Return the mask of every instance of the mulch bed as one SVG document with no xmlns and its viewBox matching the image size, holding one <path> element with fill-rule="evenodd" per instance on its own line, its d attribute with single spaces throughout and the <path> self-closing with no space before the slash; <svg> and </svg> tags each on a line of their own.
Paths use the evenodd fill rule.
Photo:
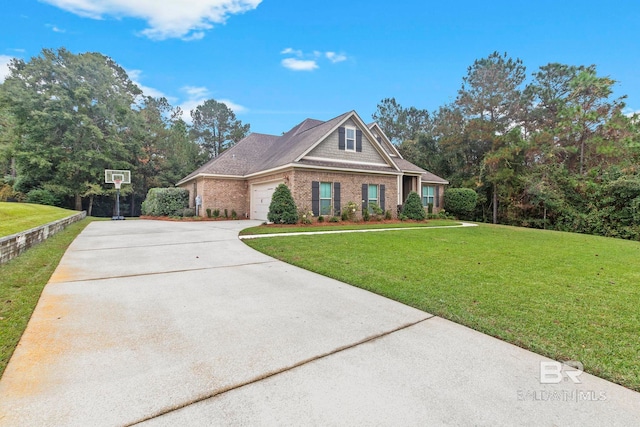
<svg viewBox="0 0 640 427">
<path fill-rule="evenodd" d="M 231 218 L 217 217 L 219 218 L 197 217 L 179 217 L 157 216 L 140 216 L 139 219 L 152 220 L 168 221 L 189 222 L 214 221 L 231 221 Z M 246 218 L 238 218 L 235 220 L 246 220 Z"/>
<path fill-rule="evenodd" d="M 407 220 L 403 221 L 396 219 L 390 220 L 350 221 L 331 222 L 327 221 L 320 222 L 315 220 L 310 224 L 304 224 L 300 223 L 296 224 L 268 224 L 267 227 L 280 228 L 307 227 L 339 226 L 350 225 L 381 224 L 416 223 L 424 223 L 424 221 Z M 232 219 L 221 217 L 217 218 L 199 217 L 179 217 L 157 216 L 140 216 L 140 219 L 150 220 L 171 221 L 193 222 L 210 221 L 229 221 Z M 239 218 L 236 220 L 248 220 L 245 218 Z"/>
</svg>

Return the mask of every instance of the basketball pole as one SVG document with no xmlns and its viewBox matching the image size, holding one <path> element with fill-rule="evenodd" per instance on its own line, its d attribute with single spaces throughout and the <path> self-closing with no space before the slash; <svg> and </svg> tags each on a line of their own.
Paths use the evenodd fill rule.
<svg viewBox="0 0 640 427">
<path fill-rule="evenodd" d="M 121 182 L 115 182 L 116 187 L 117 191 L 116 196 L 116 215 L 112 217 L 112 220 L 124 220 L 125 218 L 120 215 L 120 190 Z"/>
</svg>

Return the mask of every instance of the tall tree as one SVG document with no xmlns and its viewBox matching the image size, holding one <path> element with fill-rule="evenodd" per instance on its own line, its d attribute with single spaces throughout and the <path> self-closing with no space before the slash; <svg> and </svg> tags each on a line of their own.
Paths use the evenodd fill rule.
<svg viewBox="0 0 640 427">
<path fill-rule="evenodd" d="M 14 155 L 15 145 L 17 141 L 17 133 L 15 119 L 6 106 L 0 105 L 0 179 L 7 175 L 15 179 L 16 172 L 15 169 L 15 159 Z"/>
<path fill-rule="evenodd" d="M 87 53 L 76 55 L 61 47 L 57 51 L 46 49 L 28 62 L 16 58 L 9 64 L 10 74 L 4 82 L 0 96 L 15 118 L 20 137 L 14 149 L 18 174 L 17 189 L 26 192 L 35 188 L 46 188 L 61 195 L 73 197 L 77 210 L 82 208 L 82 197 L 87 191 L 87 183 L 101 183 L 105 168 L 129 168 L 131 158 L 126 135 L 132 105 L 141 91 L 129 78 L 124 70 L 110 58 L 98 53 Z"/>
<path fill-rule="evenodd" d="M 428 111 L 412 107 L 405 109 L 393 98 L 385 98 L 378 104 L 376 112 L 373 113 L 372 117 L 378 124 L 392 142 L 398 145 L 406 141 L 416 141 L 419 134 L 430 132 L 431 124 Z"/>
<path fill-rule="evenodd" d="M 521 123 L 521 117 L 523 97 L 520 87 L 526 76 L 526 69 L 520 59 L 513 60 L 505 54 L 494 52 L 486 58 L 476 60 L 473 65 L 468 68 L 467 76 L 463 78 L 463 84 L 458 93 L 456 103 L 469 121 L 473 138 L 485 150 L 482 154 L 483 159 L 486 153 L 493 152 L 491 156 L 494 160 L 497 153 L 504 152 L 501 148 L 501 136 Z M 492 212 L 493 224 L 498 222 L 498 190 L 499 180 L 490 178 L 502 176 L 496 172 L 485 176 L 491 185 L 492 201 Z M 504 163 L 492 161 L 492 165 L 496 166 Z"/>
<path fill-rule="evenodd" d="M 225 150 L 245 137 L 249 132 L 250 128 L 249 124 L 243 125 L 241 121 L 237 119 L 234 113 L 226 104 L 211 99 L 198 106 L 190 112 L 193 120 L 192 133 L 203 149 L 207 153 L 209 158 L 216 157 Z"/>
</svg>

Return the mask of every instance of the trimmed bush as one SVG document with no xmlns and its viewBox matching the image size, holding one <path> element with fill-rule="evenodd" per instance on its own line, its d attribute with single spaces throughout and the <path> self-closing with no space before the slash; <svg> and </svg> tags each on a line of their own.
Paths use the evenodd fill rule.
<svg viewBox="0 0 640 427">
<path fill-rule="evenodd" d="M 284 184 L 279 184 L 274 191 L 267 218 L 271 223 L 286 224 L 296 224 L 298 221 L 298 212 L 294 200 L 288 187 Z"/>
<path fill-rule="evenodd" d="M 478 195 L 473 189 L 467 188 L 449 188 L 444 193 L 444 206 L 448 212 L 458 217 L 467 217 L 473 213 L 477 203 Z"/>
<path fill-rule="evenodd" d="M 409 194 L 403 207 L 402 214 L 409 219 L 418 220 L 423 220 L 426 218 L 426 214 L 418 193 L 412 190 Z"/>
<path fill-rule="evenodd" d="M 27 193 L 26 198 L 26 202 L 35 204 L 55 206 L 60 206 L 60 199 L 55 194 L 50 191 L 43 189 L 33 189 Z"/>
<path fill-rule="evenodd" d="M 188 190 L 180 188 L 153 188 L 149 190 L 146 198 L 141 207 L 141 211 L 143 215 L 156 216 L 183 216 L 186 208 L 188 208 L 189 200 L 189 194 Z"/>
</svg>

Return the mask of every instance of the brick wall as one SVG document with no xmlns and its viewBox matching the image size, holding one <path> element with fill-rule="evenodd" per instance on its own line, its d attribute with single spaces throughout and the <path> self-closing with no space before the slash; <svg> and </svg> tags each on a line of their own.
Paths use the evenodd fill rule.
<svg viewBox="0 0 640 427">
<path fill-rule="evenodd" d="M 355 202 L 360 208 L 362 204 L 362 185 L 366 184 L 385 185 L 385 210 L 390 210 L 393 217 L 396 217 L 397 199 L 398 199 L 397 188 L 397 176 L 385 176 L 350 173 L 340 173 L 320 171 L 313 171 L 295 170 L 293 173 L 294 176 L 293 183 L 290 187 L 297 206 L 306 210 L 311 210 L 312 191 L 311 186 L 313 181 L 326 182 L 340 182 L 341 196 L 341 207 L 343 208 L 350 201 Z M 358 216 L 361 216 L 361 209 L 358 210 Z"/>
<path fill-rule="evenodd" d="M 248 195 L 248 185 L 246 180 L 240 179 L 200 178 L 197 187 L 198 195 L 202 196 L 202 208 L 200 212 L 200 216 L 206 216 L 206 209 L 209 208 L 212 210 L 219 209 L 221 215 L 224 215 L 224 210 L 227 209 L 229 216 L 234 209 L 239 217 L 244 219 L 249 212 Z"/>
<path fill-rule="evenodd" d="M 45 240 L 49 237 L 62 230 L 69 225 L 86 217 L 86 212 L 83 211 L 69 217 L 32 229 L 23 232 L 0 238 L 0 265 L 16 257 L 31 247 Z"/>
</svg>

